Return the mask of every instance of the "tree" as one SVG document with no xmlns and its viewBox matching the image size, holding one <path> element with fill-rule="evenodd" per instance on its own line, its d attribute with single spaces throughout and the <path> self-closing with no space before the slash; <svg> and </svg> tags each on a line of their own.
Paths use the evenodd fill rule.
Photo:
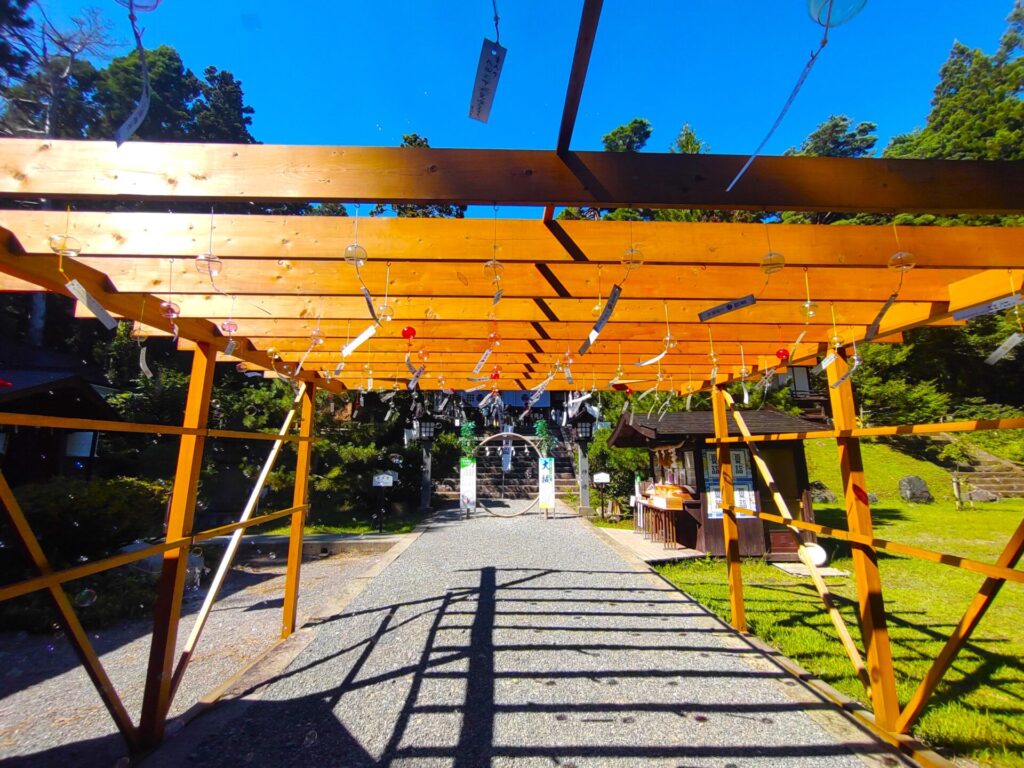
<svg viewBox="0 0 1024 768">
<path fill-rule="evenodd" d="M 30 62 L 28 50 L 29 35 L 34 28 L 34 23 L 27 15 L 27 9 L 31 0 L 0 0 L 0 88 L 6 88 L 10 81 L 20 79 L 24 74 Z"/>
<path fill-rule="evenodd" d="M 977 49 L 971 49 L 959 42 L 955 42 L 946 63 L 941 67 L 930 113 L 923 128 L 895 137 L 884 153 L 885 157 L 1004 160 L 1024 160 L 1024 59 L 1021 55 L 1024 32 L 1024 0 L 1016 0 L 998 51 L 990 56 Z"/>
<path fill-rule="evenodd" d="M 791 156 L 858 158 L 870 155 L 876 145 L 878 137 L 874 133 L 878 125 L 872 122 L 861 122 L 853 126 L 851 118 L 844 115 L 832 115 L 815 129 L 802 143 L 799 148 L 789 148 L 785 154 Z M 871 220 L 861 220 L 844 213 L 826 212 L 784 212 L 780 214 L 783 223 L 792 224 L 808 223 L 817 224 L 850 223 L 876 223 Z"/>
<path fill-rule="evenodd" d="M 386 213 L 389 208 L 399 217 L 437 218 L 464 218 L 467 206 L 444 203 L 436 203 L 424 205 L 410 204 L 389 204 L 379 203 L 370 212 L 370 216 L 378 216 Z M 429 142 L 426 137 L 422 137 L 415 133 L 403 135 L 400 147 L 405 148 L 429 148 Z"/>
<path fill-rule="evenodd" d="M 193 108 L 194 126 L 190 133 L 190 139 L 195 141 L 223 143 L 256 143 L 249 130 L 255 110 L 244 103 L 242 84 L 229 72 L 209 66 L 204 70 L 204 80 L 199 83 L 200 96 Z"/>
<path fill-rule="evenodd" d="M 97 10 L 91 8 L 78 17 L 72 17 L 70 28 L 60 29 L 44 15 L 38 36 L 29 36 L 15 25 L 8 43 L 17 59 L 17 82 L 4 85 L 3 94 L 5 103 L 0 122 L 0 132 L 12 136 L 36 136 L 46 138 L 81 138 L 93 113 L 84 94 L 92 87 L 95 70 L 85 57 L 104 57 L 110 48 L 109 25 Z"/>
<path fill-rule="evenodd" d="M 786 156 L 802 156 L 859 158 L 870 154 L 876 145 L 878 137 L 872 133 L 877 129 L 877 124 L 870 122 L 861 122 L 851 128 L 852 120 L 844 115 L 832 115 L 815 129 L 803 142 L 799 148 L 791 148 L 786 151 Z"/>
<path fill-rule="evenodd" d="M 627 124 L 617 127 L 602 138 L 605 152 L 639 152 L 644 148 L 652 133 L 652 127 L 649 121 L 643 118 L 635 118 Z"/>
</svg>

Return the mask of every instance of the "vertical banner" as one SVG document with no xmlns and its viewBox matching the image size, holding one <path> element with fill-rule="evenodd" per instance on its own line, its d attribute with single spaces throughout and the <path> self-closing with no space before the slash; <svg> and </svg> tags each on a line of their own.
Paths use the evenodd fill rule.
<svg viewBox="0 0 1024 768">
<path fill-rule="evenodd" d="M 468 515 L 476 510 L 476 458 L 461 457 L 460 460 L 460 509 Z"/>
<path fill-rule="evenodd" d="M 539 505 L 542 510 L 553 510 L 555 506 L 555 478 L 554 457 L 543 457 L 539 459 Z"/>
<path fill-rule="evenodd" d="M 482 47 L 470 102 L 469 117 L 484 123 L 488 122 L 489 116 L 507 51 L 498 43 L 485 38 Z"/>
<path fill-rule="evenodd" d="M 745 448 L 731 450 L 731 464 L 733 473 L 734 505 L 760 512 L 758 496 L 756 492 L 749 453 Z M 723 515 L 719 482 L 719 469 L 715 449 L 702 449 L 704 484 L 707 497 L 707 519 L 721 519 Z M 736 517 L 751 517 L 738 513 Z"/>
</svg>

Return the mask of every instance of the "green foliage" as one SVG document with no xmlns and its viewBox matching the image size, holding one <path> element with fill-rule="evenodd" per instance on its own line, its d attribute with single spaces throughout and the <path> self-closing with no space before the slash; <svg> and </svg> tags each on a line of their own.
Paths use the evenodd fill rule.
<svg viewBox="0 0 1024 768">
<path fill-rule="evenodd" d="M 886 157 L 1005 160 L 1024 160 L 1024 60 L 1021 56 L 1022 47 L 1021 36 L 1024 29 L 1024 2 L 1016 0 L 998 51 L 992 55 L 967 47 L 958 41 L 954 43 L 948 59 L 940 70 L 938 83 L 925 127 L 908 134 L 895 137 L 885 152 Z"/>
<path fill-rule="evenodd" d="M 30 57 L 24 45 L 18 45 L 33 31 L 34 23 L 26 14 L 31 0 L 0 0 L 0 87 L 6 86 L 9 81 L 23 76 L 30 62 Z"/>
<path fill-rule="evenodd" d="M 161 532 L 168 495 L 168 485 L 129 477 L 93 480 L 58 477 L 44 483 L 21 485 L 17 491 L 17 497 L 33 530 L 52 565 L 61 568 L 110 555 L 126 544 L 141 538 L 157 535 Z M 4 538 L 10 542 L 10 532 L 6 532 Z M 4 565 L 11 567 L 13 560 Z"/>
<path fill-rule="evenodd" d="M 543 419 L 538 419 L 534 425 L 534 431 L 536 438 L 536 446 L 542 456 L 548 456 L 555 445 L 555 439 L 551 432 L 547 420 Z"/>
<path fill-rule="evenodd" d="M 638 152 L 643 149 L 650 137 L 653 129 L 650 122 L 643 118 L 635 118 L 627 124 L 614 129 L 602 138 L 605 152 Z"/>
<path fill-rule="evenodd" d="M 940 420 L 948 411 L 950 399 L 948 394 L 940 390 L 935 381 L 931 379 L 918 380 L 918 372 L 908 370 L 906 363 L 913 351 L 912 345 L 876 344 L 862 346 L 859 351 L 864 361 L 854 376 L 855 390 L 866 422 L 871 425 L 886 425 L 910 423 L 928 423 Z M 899 376 L 900 370 L 906 370 L 908 375 Z"/>
<path fill-rule="evenodd" d="M 1024 430 L 985 430 L 974 432 L 959 433 L 953 444 L 961 444 L 963 453 L 969 454 L 971 448 L 979 448 L 1000 457 L 1024 463 Z M 950 418 L 954 420 L 994 419 L 1019 418 L 1024 417 L 1024 409 L 996 403 L 988 403 L 978 396 L 966 399 L 957 405 L 950 414 Z"/>
<path fill-rule="evenodd" d="M 461 451 L 461 456 L 467 458 L 471 458 L 474 454 L 477 444 L 475 430 L 476 432 L 476 425 L 474 421 L 464 420 L 460 427 L 459 444 Z"/>
<path fill-rule="evenodd" d="M 612 447 L 607 443 L 613 431 L 607 427 L 596 430 L 592 441 L 588 447 L 588 457 L 592 475 L 598 472 L 607 472 L 610 476 L 610 481 L 605 490 L 607 496 L 617 501 L 620 507 L 627 508 L 629 496 L 634 493 L 634 482 L 637 475 L 645 479 L 650 473 L 649 452 L 640 448 L 620 448 Z"/>
<path fill-rule="evenodd" d="M 432 463 L 432 476 L 440 478 L 449 477 L 458 472 L 459 466 L 459 459 L 462 454 L 461 436 L 452 431 L 445 431 L 437 435 L 431 447 Z"/>
</svg>

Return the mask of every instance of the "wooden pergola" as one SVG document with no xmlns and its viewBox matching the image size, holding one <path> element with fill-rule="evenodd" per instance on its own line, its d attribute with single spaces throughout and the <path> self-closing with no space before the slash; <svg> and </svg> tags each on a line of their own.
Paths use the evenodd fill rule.
<svg viewBox="0 0 1024 768">
<path fill-rule="evenodd" d="M 293 506 L 270 517 L 291 517 L 292 531 L 282 637 L 294 631 L 315 388 L 339 392 L 365 386 L 370 369 L 379 388 L 408 380 L 407 357 L 423 369 L 421 389 L 488 387 L 527 391 L 547 381 L 550 389 L 606 388 L 619 371 L 667 392 L 713 391 L 734 627 L 746 630 L 728 444 L 743 439 L 755 451 L 758 440 L 800 437 L 837 440 L 850 530 L 836 531 L 793 520 L 779 494 L 780 514 L 751 513 L 852 542 L 864 658 L 838 618 L 836 629 L 871 696 L 873 712 L 859 714 L 885 737 L 923 760 L 930 757 L 904 735 L 1004 581 L 1024 582 L 1015 566 L 1024 548 L 1024 521 L 995 565 L 875 540 L 858 442 L 861 436 L 1024 426 L 1024 420 L 857 429 L 847 358 L 855 342 L 898 342 L 913 327 L 956 324 L 955 315 L 1020 293 L 1024 279 L 1024 228 L 837 226 L 556 220 L 556 207 L 1007 214 L 1024 212 L 1024 163 L 759 157 L 733 192 L 725 189 L 746 158 L 740 156 L 574 152 L 568 148 L 602 3 L 586 0 L 557 145 L 553 151 L 113 143 L 7 139 L 0 146 L 0 198 L 75 201 L 73 211 L 11 210 L 1 211 L 0 290 L 69 292 L 65 284 L 76 279 L 110 314 L 134 322 L 140 335 L 177 335 L 180 348 L 194 351 L 193 372 L 182 426 L 92 424 L 92 428 L 181 434 L 181 444 L 166 541 L 146 551 L 53 574 L 3 477 L 0 496 L 41 576 L 0 590 L 0 600 L 44 588 L 52 595 L 73 642 L 128 742 L 135 748 L 157 744 L 183 666 L 174 656 L 188 546 L 208 536 L 252 525 L 245 521 L 211 532 L 193 532 L 194 505 L 204 442 L 210 436 L 273 440 L 278 437 L 208 429 L 207 416 L 215 362 L 222 360 L 297 379 L 300 431 L 279 436 L 300 445 Z M 986 574 L 985 584 L 919 693 L 902 707 L 897 697 L 876 555 L 882 548 Z M 154 552 L 165 556 L 141 725 L 132 724 L 59 585 Z M 833 350 L 839 354 L 828 372 L 836 428 L 814 434 L 728 438 L 730 403 L 724 385 L 790 363 L 809 364 Z M 143 201 L 213 205 L 248 202 L 447 203 L 500 207 L 502 216 L 477 219 L 368 218 L 342 217 L 116 212 L 89 210 Z M 618 305 L 589 351 L 581 348 L 615 285 L 622 289 Z M 0 424 L 82 427 L 77 420 L 1 415 Z M 702 322 L 698 313 L 750 294 L 756 302 Z M 387 297 L 395 318 L 375 323 L 363 292 L 364 285 L 377 305 Z M 518 206 L 545 206 L 541 220 L 506 219 L 507 209 Z M 222 264 L 215 281 L 196 267 L 198 254 L 213 254 Z M 375 335 L 340 363 L 342 347 L 372 325 Z M 346 247 L 358 241 L 368 256 L 359 271 L 345 259 Z M 51 236 L 76 238 L 81 252 L 55 254 Z M 785 268 L 768 276 L 762 262 L 768 252 L 784 255 Z M 664 350 L 666 334 L 679 341 L 656 366 L 634 366 Z M 903 273 L 890 267 L 896 252 L 913 254 L 914 268 Z M 160 313 L 164 300 L 181 308 L 175 319 Z M 824 605 L 836 621 L 837 613 L 821 581 Z M 490 347 L 483 373 L 473 370 Z M 495 285 L 493 259 L 503 268 Z M 559 368 L 571 364 L 574 383 Z M 807 317 L 808 296 L 818 312 Z"/>
</svg>

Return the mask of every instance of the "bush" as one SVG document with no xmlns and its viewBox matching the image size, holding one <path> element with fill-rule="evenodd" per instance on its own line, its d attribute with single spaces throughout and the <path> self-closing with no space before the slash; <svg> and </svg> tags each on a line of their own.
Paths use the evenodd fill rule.
<svg viewBox="0 0 1024 768">
<path fill-rule="evenodd" d="M 55 568 L 67 567 L 85 560 L 93 560 L 113 554 L 122 546 L 138 539 L 161 535 L 169 491 L 165 484 L 126 477 L 88 481 L 81 479 L 59 477 L 45 483 L 26 484 L 18 488 L 16 496 L 45 554 Z M 3 576 L 10 577 L 12 563 L 3 562 Z M 5 531 L 4 540 L 12 544 L 12 533 Z"/>
<path fill-rule="evenodd" d="M 113 479 L 88 481 L 68 478 L 56 478 L 46 483 L 28 484 L 18 488 L 16 496 L 52 567 L 58 570 L 112 555 L 125 545 L 138 539 L 161 535 L 168 492 L 163 484 L 125 477 Z M 153 577 L 125 569 L 105 571 L 64 586 L 66 593 L 77 606 L 80 617 L 87 627 L 103 626 L 124 618 L 149 615 L 155 594 Z M 46 592 L 41 591 L 0 604 L 0 623 L 6 628 L 41 632 L 50 629 L 56 620 L 56 613 Z M 4 546 L 0 549 L 0 578 L 9 583 L 38 575 L 20 552 L 20 547 Z M 14 545 L 13 531 L 3 529 L 3 544 Z M 88 599 L 77 599 L 84 591 Z M 90 599 L 86 590 L 96 593 Z"/>
</svg>

